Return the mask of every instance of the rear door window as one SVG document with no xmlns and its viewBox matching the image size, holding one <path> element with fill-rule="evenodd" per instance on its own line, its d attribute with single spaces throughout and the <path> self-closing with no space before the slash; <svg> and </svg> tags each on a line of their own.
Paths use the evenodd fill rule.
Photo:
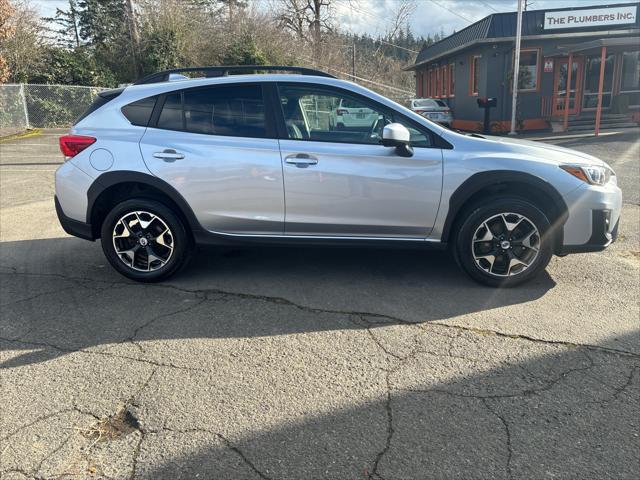
<svg viewBox="0 0 640 480">
<path fill-rule="evenodd" d="M 167 95 L 157 123 L 157 128 L 172 130 L 183 130 L 184 128 L 182 105 L 182 93 Z"/>
<path fill-rule="evenodd" d="M 216 86 L 204 88 L 190 89 L 177 94 L 167 96 L 166 100 L 157 122 L 157 128 L 188 131 L 194 133 L 225 136 L 266 138 L 265 109 L 261 85 L 233 85 L 231 86 Z"/>
</svg>

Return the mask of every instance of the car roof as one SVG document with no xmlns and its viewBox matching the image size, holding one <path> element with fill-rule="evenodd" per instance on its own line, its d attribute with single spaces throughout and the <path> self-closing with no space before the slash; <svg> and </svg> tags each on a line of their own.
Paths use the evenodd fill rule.
<svg viewBox="0 0 640 480">
<path fill-rule="evenodd" d="M 183 79 L 145 84 L 135 84 L 125 87 L 129 91 L 149 92 L 149 95 L 187 88 L 210 85 L 242 83 L 252 83 L 286 81 L 320 84 L 333 85 L 337 86 L 347 84 L 354 86 L 358 86 L 351 82 L 334 78 L 321 76 L 294 74 L 238 74 L 234 75 L 215 77 L 205 77 L 189 79 Z"/>
</svg>

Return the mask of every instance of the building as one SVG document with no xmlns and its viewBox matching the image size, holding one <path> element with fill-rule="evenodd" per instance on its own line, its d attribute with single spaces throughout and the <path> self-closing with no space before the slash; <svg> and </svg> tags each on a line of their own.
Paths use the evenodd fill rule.
<svg viewBox="0 0 640 480">
<path fill-rule="evenodd" d="M 601 100 L 603 125 L 629 125 L 640 121 L 640 22 L 638 14 L 640 2 L 622 4 L 529 11 L 523 12 L 517 123 L 519 130 L 595 128 L 602 58 L 604 62 Z M 510 130 L 512 83 L 517 12 L 492 14 L 436 43 L 422 49 L 413 65 L 405 69 L 415 71 L 417 97 L 445 98 L 454 112 L 454 128 L 481 131 L 484 112 L 478 107 L 477 98 L 497 97 L 497 106 L 491 110 L 491 129 L 497 132 Z M 569 80 L 571 85 L 568 94 L 566 86 Z"/>
</svg>

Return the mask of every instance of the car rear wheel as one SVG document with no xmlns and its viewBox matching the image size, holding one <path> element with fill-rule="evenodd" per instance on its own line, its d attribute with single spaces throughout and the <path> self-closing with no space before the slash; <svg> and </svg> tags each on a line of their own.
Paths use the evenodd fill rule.
<svg viewBox="0 0 640 480">
<path fill-rule="evenodd" d="M 514 198 L 492 199 L 468 211 L 462 222 L 455 241 L 455 253 L 459 264 L 474 280 L 493 287 L 514 286 L 530 280 L 545 268 L 550 261 L 553 251 L 553 242 L 549 235 L 550 223 L 546 215 L 535 206 L 524 199 Z"/>
<path fill-rule="evenodd" d="M 101 230 L 101 241 L 104 254 L 113 267 L 124 276 L 133 280 L 144 282 L 152 282 L 166 279 L 183 266 L 187 259 L 190 248 L 189 239 L 184 226 L 177 215 L 169 208 L 160 202 L 144 199 L 131 199 L 116 205 L 105 218 Z"/>
</svg>

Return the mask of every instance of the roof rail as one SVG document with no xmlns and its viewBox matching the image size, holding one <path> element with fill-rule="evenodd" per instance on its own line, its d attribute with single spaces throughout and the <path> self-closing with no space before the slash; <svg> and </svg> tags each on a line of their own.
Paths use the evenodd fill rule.
<svg viewBox="0 0 640 480">
<path fill-rule="evenodd" d="M 171 74 L 179 74 L 191 72 L 203 72 L 207 78 L 216 77 L 227 76 L 231 73 L 249 73 L 254 74 L 259 71 L 272 72 L 282 71 L 296 73 L 304 75 L 311 75 L 334 78 L 334 76 L 323 71 L 304 67 L 293 66 L 253 65 L 234 65 L 230 66 L 212 66 L 198 67 L 180 68 L 167 70 L 148 75 L 135 82 L 134 85 L 156 83 L 168 81 Z"/>
</svg>

